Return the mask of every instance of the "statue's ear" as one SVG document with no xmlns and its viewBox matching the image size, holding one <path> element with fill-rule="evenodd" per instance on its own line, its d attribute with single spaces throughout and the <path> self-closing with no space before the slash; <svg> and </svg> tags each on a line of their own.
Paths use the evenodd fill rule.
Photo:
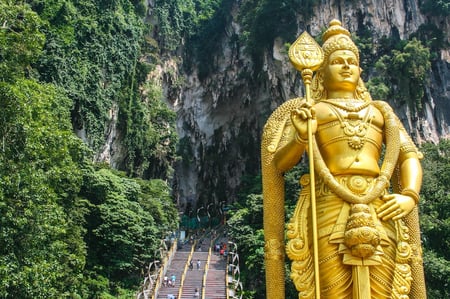
<svg viewBox="0 0 450 299">
<path fill-rule="evenodd" d="M 363 73 L 363 70 L 360 66 L 359 70 L 360 68 L 360 74 Z"/>
</svg>

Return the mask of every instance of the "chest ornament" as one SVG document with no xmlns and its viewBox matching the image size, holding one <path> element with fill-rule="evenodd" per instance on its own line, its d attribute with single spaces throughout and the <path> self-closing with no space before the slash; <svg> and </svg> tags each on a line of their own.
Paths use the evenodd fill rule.
<svg viewBox="0 0 450 299">
<path fill-rule="evenodd" d="M 364 145 L 365 141 L 365 137 L 371 124 L 371 113 L 373 107 L 369 106 L 370 102 L 365 102 L 359 105 L 354 104 L 350 103 L 344 103 L 328 100 L 322 100 L 322 102 L 327 103 L 339 120 L 340 126 L 343 130 L 343 132 L 347 137 L 349 147 L 354 150 L 360 150 Z M 362 110 L 368 107 L 368 108 L 365 114 L 361 117 L 358 112 Z M 345 112 L 348 115 L 344 115 Z"/>
</svg>

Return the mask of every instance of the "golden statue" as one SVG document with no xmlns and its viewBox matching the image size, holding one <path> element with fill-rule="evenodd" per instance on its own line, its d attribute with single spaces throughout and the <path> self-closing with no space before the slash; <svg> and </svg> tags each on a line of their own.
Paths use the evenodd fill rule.
<svg viewBox="0 0 450 299">
<path fill-rule="evenodd" d="M 348 32 L 338 20 L 333 20 L 323 35 L 323 44 L 320 48 L 306 32 L 290 47 L 289 55 L 294 66 L 301 71 L 306 90 L 306 98 L 296 98 L 288 101 L 274 111 L 265 125 L 262 141 L 262 157 L 266 277 L 267 299 L 285 299 L 284 253 L 291 259 L 291 278 L 301 298 L 357 299 L 380 298 L 422 299 L 426 298 L 422 261 L 417 207 L 422 178 L 422 169 L 419 160 L 422 156 L 387 102 L 372 100 L 360 76 L 359 53 Z M 310 174 L 300 177 L 301 190 L 296 208 L 285 233 L 284 181 L 283 174 L 299 162 L 305 150 L 309 156 Z"/>
</svg>

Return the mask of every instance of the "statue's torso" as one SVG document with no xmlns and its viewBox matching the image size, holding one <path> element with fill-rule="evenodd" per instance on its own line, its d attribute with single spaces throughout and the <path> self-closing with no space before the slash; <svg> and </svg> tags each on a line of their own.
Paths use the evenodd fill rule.
<svg viewBox="0 0 450 299">
<path fill-rule="evenodd" d="M 356 109 L 347 109 L 338 108 L 344 106 L 345 102 L 338 102 L 336 106 L 324 102 L 320 102 L 315 105 L 318 128 L 316 135 L 316 139 L 324 160 L 333 175 L 339 175 L 344 174 L 378 176 L 380 169 L 378 162 L 380 157 L 383 140 L 383 133 L 384 121 L 383 116 L 380 111 L 371 105 L 365 107 L 360 110 Z"/>
</svg>

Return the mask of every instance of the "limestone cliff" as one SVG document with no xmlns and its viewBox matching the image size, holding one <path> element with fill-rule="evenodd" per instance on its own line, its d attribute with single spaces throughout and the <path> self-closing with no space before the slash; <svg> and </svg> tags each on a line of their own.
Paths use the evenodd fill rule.
<svg viewBox="0 0 450 299">
<path fill-rule="evenodd" d="M 279 37 L 273 39 L 273 46 L 262 54 L 262 67 L 257 71 L 253 60 L 246 53 L 245 45 L 238 43 L 242 26 L 237 17 L 241 8 L 241 1 L 235 1 L 231 10 L 227 12 L 229 19 L 220 43 L 213 54 L 212 71 L 205 78 L 199 79 L 199 70 L 195 66 L 186 71 L 180 58 L 169 57 L 162 63 L 158 74 L 164 87 L 166 99 L 177 113 L 177 125 L 183 159 L 176 168 L 176 189 L 182 207 L 191 204 L 199 206 L 211 202 L 233 202 L 244 175 L 254 176 L 259 173 L 260 137 L 263 126 L 269 114 L 279 105 L 290 98 L 303 95 L 303 87 L 299 76 L 288 61 L 285 44 L 294 40 L 284 40 Z M 449 18 L 424 16 L 419 8 L 419 0 L 367 0 L 359 1 L 321 0 L 313 9 L 313 16 L 306 21 L 299 15 L 297 21 L 297 35 L 307 29 L 312 36 L 318 36 L 331 19 L 337 18 L 353 33 L 371 30 L 375 46 L 382 38 L 394 36 L 402 40 L 406 39 L 423 24 L 433 24 L 443 32 L 443 36 L 449 41 Z M 430 81 L 425 90 L 424 108 L 421 112 L 412 114 L 407 105 L 400 105 L 388 99 L 399 115 L 416 142 L 430 141 L 434 142 L 449 136 L 450 109 L 448 104 L 450 85 L 450 48 L 440 49 L 440 56 L 433 60 Z M 365 74 L 370 77 L 371 70 L 367 69 Z M 182 79 L 183 84 L 174 85 Z"/>
</svg>

